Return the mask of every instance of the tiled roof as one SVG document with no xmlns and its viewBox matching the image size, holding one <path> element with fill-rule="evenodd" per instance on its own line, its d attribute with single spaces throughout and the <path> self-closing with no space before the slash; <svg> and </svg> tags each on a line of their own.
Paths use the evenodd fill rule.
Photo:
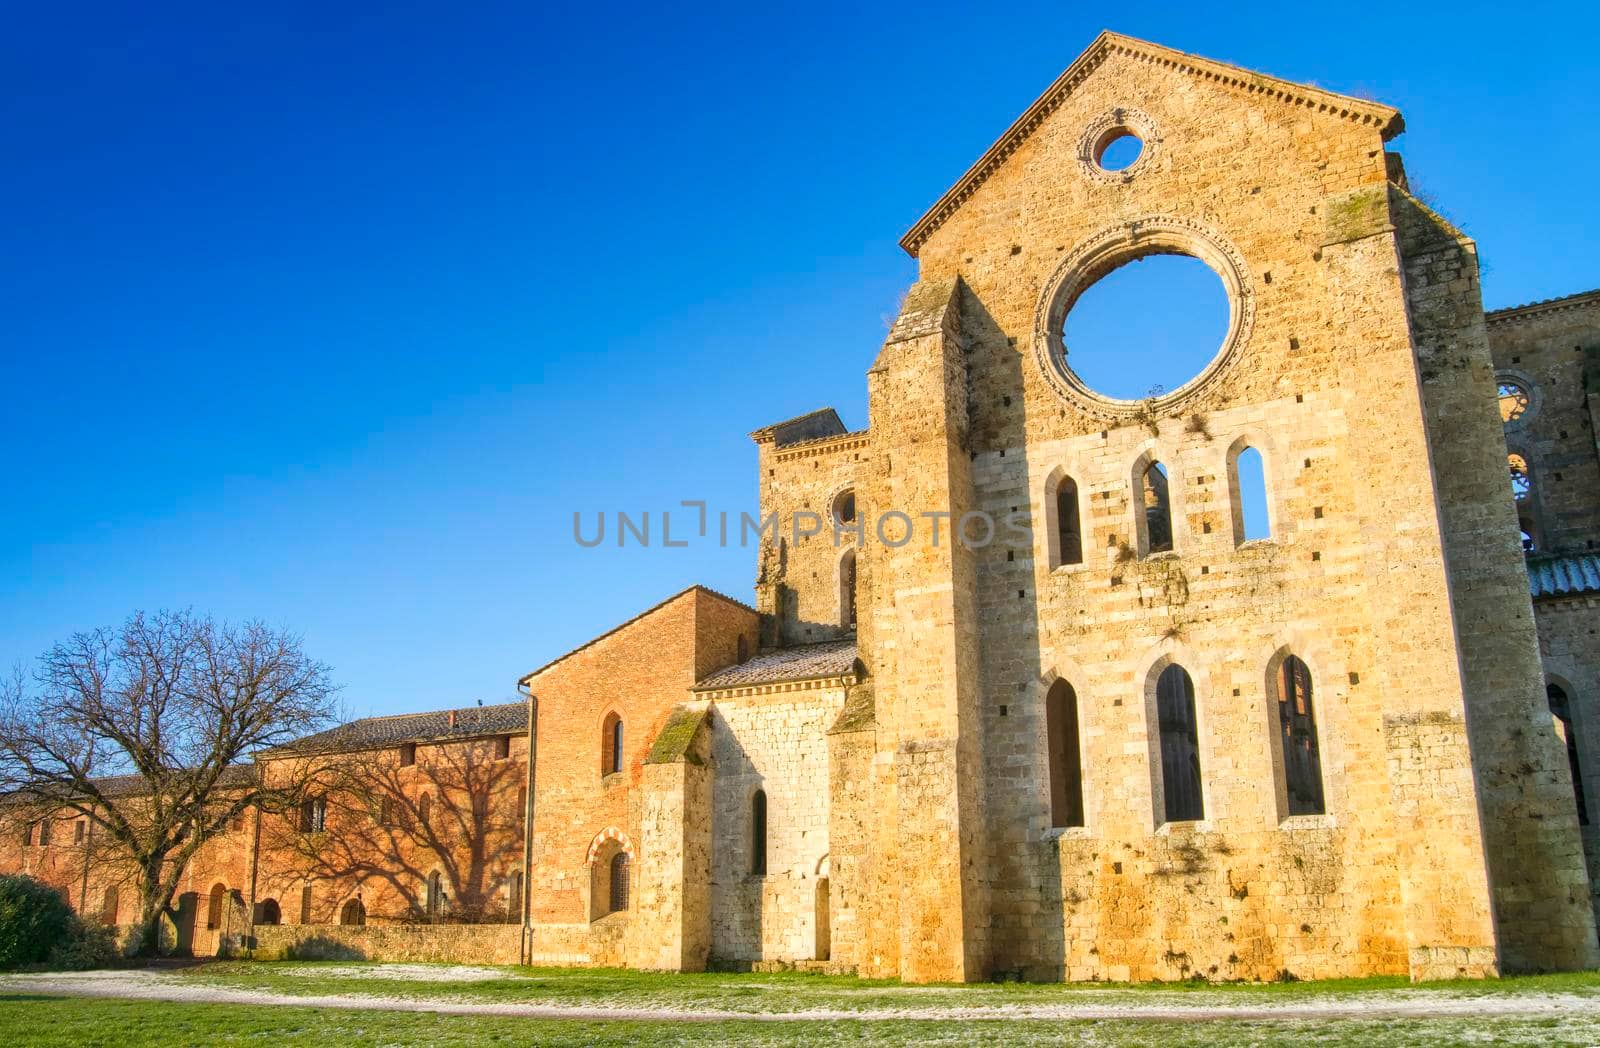
<svg viewBox="0 0 1600 1048">
<path fill-rule="evenodd" d="M 1529 556 L 1527 563 L 1531 596 L 1535 599 L 1600 592 L 1600 555 L 1589 553 L 1578 554 Z"/>
<path fill-rule="evenodd" d="M 90 779 L 102 797 L 111 799 L 138 796 L 149 792 L 148 782 L 144 776 L 136 774 L 101 776 Z M 225 768 L 219 777 L 218 785 L 222 787 L 246 786 L 255 783 L 257 770 L 253 764 L 235 764 Z M 54 796 L 77 791 L 53 787 L 48 790 Z M 29 795 L 27 791 L 18 791 L 10 796 L 20 799 Z M 36 797 L 42 794 L 31 794 Z"/>
<path fill-rule="evenodd" d="M 833 407 L 825 407 L 805 414 L 763 427 L 752 432 L 749 436 L 758 443 L 771 440 L 775 446 L 782 447 L 801 441 L 842 434 L 847 430 Z"/>
<path fill-rule="evenodd" d="M 524 684 L 534 677 L 571 656 L 588 648 L 692 592 L 698 591 L 754 614 L 755 609 L 741 601 L 696 583 L 671 596 L 578 646 L 562 654 L 520 678 L 518 684 Z"/>
<path fill-rule="evenodd" d="M 743 663 L 737 664 L 712 673 L 694 686 L 697 692 L 767 684 L 844 676 L 852 673 L 859 657 L 855 640 L 841 640 L 772 650 L 761 653 Z"/>
<path fill-rule="evenodd" d="M 427 742 L 526 732 L 529 709 L 524 702 L 495 705 L 360 719 L 295 741 L 272 751 L 280 755 L 287 752 L 307 753 L 346 752 L 387 747 L 407 742 Z M 455 714 L 455 723 L 451 724 L 451 713 Z"/>
</svg>

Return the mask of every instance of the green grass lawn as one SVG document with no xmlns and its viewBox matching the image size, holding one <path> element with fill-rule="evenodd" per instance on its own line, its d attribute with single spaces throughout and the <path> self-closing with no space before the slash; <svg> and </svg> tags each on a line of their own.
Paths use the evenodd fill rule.
<svg viewBox="0 0 1600 1048">
<path fill-rule="evenodd" d="M 1142 1021 L 1058 1022 L 969 1021 L 805 1022 L 738 1021 L 710 1023 L 588 1022 L 327 1009 L 71 999 L 0 995 L 0 1029 L 10 1046 L 103 1046 L 121 1048 L 180 1048 L 191 1045 L 286 1046 L 338 1045 L 342 1048 L 401 1045 L 689 1045 L 727 1044 L 1000 1045 L 1054 1044 L 1179 1046 L 1296 1045 L 1536 1045 L 1593 1044 L 1600 1035 L 1600 1023 L 1572 1023 L 1570 1019 L 1371 1021 L 1157 1023 Z"/>
</svg>

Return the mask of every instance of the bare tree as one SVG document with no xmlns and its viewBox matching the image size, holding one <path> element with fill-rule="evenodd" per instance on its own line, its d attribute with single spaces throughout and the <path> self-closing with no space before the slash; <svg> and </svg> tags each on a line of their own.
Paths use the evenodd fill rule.
<svg viewBox="0 0 1600 1048">
<path fill-rule="evenodd" d="M 324 832 L 310 832 L 291 812 L 263 821 L 263 849 L 295 876 L 352 887 L 382 884 L 395 904 L 386 911 L 374 906 L 367 917 L 394 922 L 439 922 L 446 916 L 428 905 L 427 877 L 436 870 L 449 901 L 448 919 L 453 923 L 499 923 L 516 919 L 516 905 L 500 900 L 495 872 L 520 868 L 522 813 L 519 800 L 525 765 L 495 757 L 491 739 L 479 739 L 429 748 L 428 756 L 405 768 L 397 763 L 392 749 L 354 750 L 310 757 L 299 776 L 324 807 Z M 269 779 L 290 771 L 291 760 L 262 761 Z"/>
<path fill-rule="evenodd" d="M 30 680 L 19 670 L 0 692 L 0 789 L 15 801 L 48 810 L 69 809 L 90 818 L 100 829 L 99 838 L 134 869 L 140 905 L 134 952 L 147 955 L 157 949 L 161 916 L 168 913 L 182 871 L 200 846 L 253 806 L 277 810 L 297 803 L 297 782 L 264 783 L 241 764 L 257 751 L 321 728 L 333 718 L 329 668 L 303 654 L 298 637 L 253 622 L 234 627 L 185 612 L 135 613 L 120 629 L 103 628 L 78 634 L 44 654 Z"/>
</svg>

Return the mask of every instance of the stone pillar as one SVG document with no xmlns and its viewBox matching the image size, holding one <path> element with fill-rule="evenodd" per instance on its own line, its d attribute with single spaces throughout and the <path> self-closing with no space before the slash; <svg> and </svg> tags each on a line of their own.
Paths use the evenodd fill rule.
<svg viewBox="0 0 1600 1048">
<path fill-rule="evenodd" d="M 627 966 L 643 970 L 704 971 L 710 948 L 711 772 L 706 708 L 681 708 L 671 715 L 643 765 L 639 792 L 640 816 L 626 947 Z"/>
<path fill-rule="evenodd" d="M 976 980 L 987 976 L 989 920 L 986 878 L 974 570 L 972 553 L 952 540 L 956 522 L 974 505 L 968 448 L 967 376 L 960 335 L 958 282 L 946 281 L 915 284 L 868 378 L 871 439 L 866 502 L 871 586 L 862 646 L 874 667 L 878 725 L 878 759 L 892 768 L 892 797 L 879 797 L 878 809 L 889 825 L 879 825 L 877 891 L 894 894 L 894 947 L 876 943 L 879 958 L 895 957 L 899 976 L 911 982 Z M 936 543 L 928 514 L 944 514 Z"/>
<path fill-rule="evenodd" d="M 1520 548 L 1516 508 L 1509 492 L 1506 442 L 1496 403 L 1495 373 L 1485 326 L 1475 245 L 1408 194 L 1395 190 L 1390 201 L 1403 258 L 1407 301 L 1420 372 L 1465 690 L 1466 722 L 1475 770 L 1503 970 L 1589 969 L 1600 964 L 1588 879 L 1564 743 L 1552 730 L 1524 554 Z"/>
<path fill-rule="evenodd" d="M 1370 620 L 1350 701 L 1378 706 L 1387 754 L 1388 790 L 1410 968 L 1413 978 L 1493 976 L 1499 968 L 1476 783 L 1467 733 L 1467 711 L 1421 389 L 1408 323 L 1399 252 L 1384 183 L 1324 199 L 1323 271 L 1337 313 L 1335 347 L 1348 382 L 1345 406 L 1350 445 L 1361 450 L 1360 466 L 1350 478 L 1363 540 L 1358 552 L 1364 568 Z"/>
</svg>

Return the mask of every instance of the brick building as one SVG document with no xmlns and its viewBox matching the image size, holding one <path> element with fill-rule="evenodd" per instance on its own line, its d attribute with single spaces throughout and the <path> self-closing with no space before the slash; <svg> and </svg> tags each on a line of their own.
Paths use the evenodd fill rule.
<svg viewBox="0 0 1600 1048">
<path fill-rule="evenodd" d="M 870 427 L 852 432 L 830 408 L 755 431 L 762 531 L 753 607 L 695 586 L 521 678 L 525 704 L 360 721 L 258 759 L 258 775 L 314 761 L 326 784 L 299 812 L 258 818 L 190 881 L 234 892 L 262 950 L 336 945 L 371 956 L 446 957 L 695 970 L 711 964 L 821 966 L 923 982 L 1016 974 L 1032 979 L 1305 978 L 1406 972 L 1418 978 L 1597 966 L 1600 791 L 1600 436 L 1600 291 L 1484 315 L 1475 245 L 1412 195 L 1391 141 L 1404 127 L 1398 111 L 1108 33 L 1101 35 L 904 237 L 920 274 L 868 375 Z M 1070 365 L 1062 325 L 1083 291 L 1115 268 L 1154 254 L 1189 254 L 1218 273 L 1229 297 L 1229 327 L 1214 361 L 1190 382 L 1137 401 L 1095 392 Z M 88 852 L 59 852 L 60 828 L 20 859 L 96 906 Z M 1241 460 L 1260 461 L 1268 534 L 1246 537 Z M 1138 159 L 1113 171 L 1106 148 L 1131 137 Z"/>
</svg>

